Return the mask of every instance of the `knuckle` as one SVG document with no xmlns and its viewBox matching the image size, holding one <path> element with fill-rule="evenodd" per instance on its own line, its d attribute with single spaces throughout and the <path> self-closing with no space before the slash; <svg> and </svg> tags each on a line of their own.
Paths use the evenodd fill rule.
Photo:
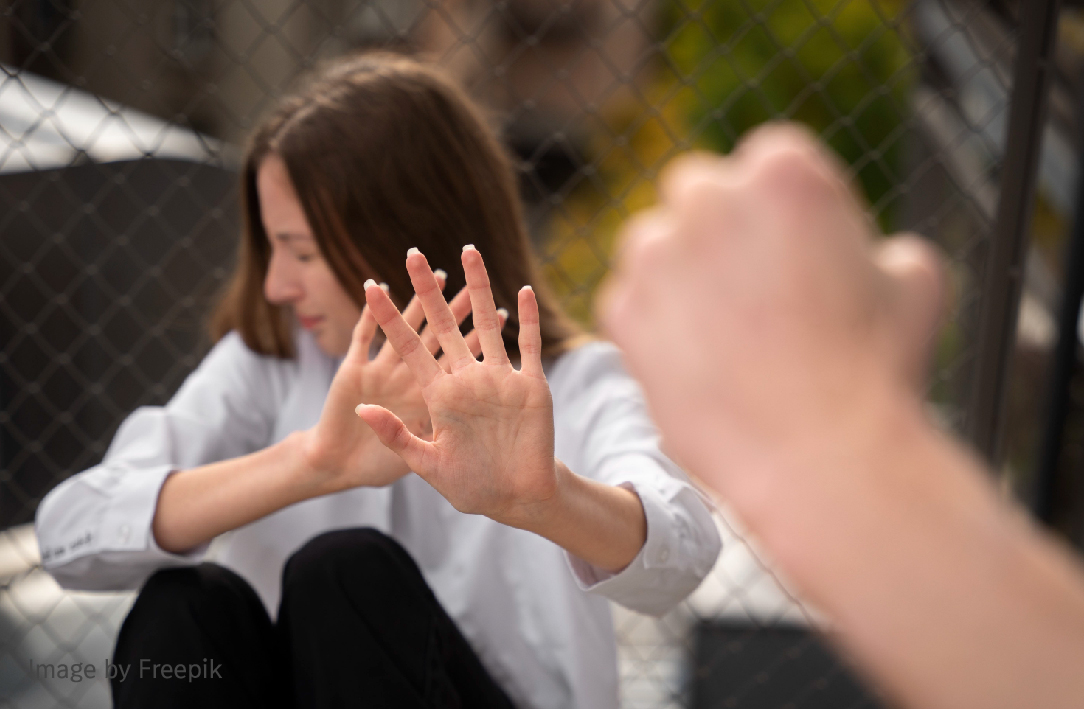
<svg viewBox="0 0 1084 709">
<path fill-rule="evenodd" d="M 476 330 L 501 330 L 500 320 L 496 312 L 489 313 L 475 313 L 474 324 Z"/>
<path fill-rule="evenodd" d="M 724 168 L 725 158 L 709 153 L 701 151 L 692 151 L 681 155 L 675 158 L 663 168 L 659 178 L 659 188 L 663 202 L 673 202 L 679 200 L 687 185 L 708 179 L 717 174 Z"/>
<path fill-rule="evenodd" d="M 733 185 L 706 177 L 691 181 L 686 184 L 685 188 L 684 205 L 690 210 L 697 213 L 710 213 L 719 209 L 720 204 L 728 198 L 733 191 Z"/>
<path fill-rule="evenodd" d="M 423 302 L 437 298 L 443 299 L 440 289 L 434 277 L 426 279 L 418 278 L 412 278 L 412 284 L 414 287 L 417 298 Z"/>
<path fill-rule="evenodd" d="M 833 192 L 834 188 L 825 173 L 817 163 L 816 156 L 810 152 L 788 148 L 781 148 L 764 155 L 753 169 L 752 180 L 753 185 L 770 195 L 779 195 L 806 200 L 821 199 Z"/>
<path fill-rule="evenodd" d="M 781 149 L 790 149 L 808 152 L 818 150 L 819 140 L 813 131 L 800 123 L 779 121 L 773 121 L 758 127 L 747 134 L 738 145 L 738 151 L 744 158 L 755 159 L 765 153 Z"/>
<path fill-rule="evenodd" d="M 416 351 L 420 343 L 420 341 L 416 338 L 404 338 L 395 348 L 402 358 L 408 357 Z"/>
<path fill-rule="evenodd" d="M 393 423 L 394 429 L 391 435 L 391 442 L 393 446 L 398 449 L 403 449 L 407 447 L 410 439 L 410 434 L 405 425 L 401 422 Z"/>
<path fill-rule="evenodd" d="M 780 178 L 794 176 L 807 176 L 812 172 L 808 152 L 798 150 L 791 146 L 777 146 L 774 150 L 765 152 L 758 162 L 758 173 L 766 176 Z"/>
<path fill-rule="evenodd" d="M 487 272 L 482 268 L 470 269 L 470 280 L 468 284 L 468 288 L 473 291 L 488 289 L 490 286 L 490 280 Z"/>
<path fill-rule="evenodd" d="M 431 320 L 431 325 L 434 331 L 438 335 L 447 335 L 458 329 L 458 327 L 453 318 L 441 316 Z"/>
</svg>

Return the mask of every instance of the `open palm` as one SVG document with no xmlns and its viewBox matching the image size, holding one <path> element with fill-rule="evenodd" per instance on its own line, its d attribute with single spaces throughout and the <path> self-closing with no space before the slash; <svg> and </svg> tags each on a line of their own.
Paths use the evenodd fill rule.
<svg viewBox="0 0 1084 709">
<path fill-rule="evenodd" d="M 325 489 L 331 492 L 362 486 L 381 486 L 390 484 L 410 471 L 402 459 L 381 443 L 372 430 L 353 415 L 353 409 L 358 401 L 372 402 L 394 412 L 413 434 L 428 438 L 432 432 L 429 414 L 420 387 L 412 373 L 393 348 L 387 342 L 371 360 L 369 355 L 377 324 L 367 306 L 355 327 L 349 348 L 333 380 L 319 422 L 312 430 L 307 452 L 310 465 L 328 476 Z M 405 323 L 413 330 L 419 329 L 425 316 L 421 305 L 415 297 L 404 312 Z M 459 323 L 470 311 L 469 298 L 464 290 L 452 302 L 453 318 Z M 436 335 L 426 329 L 420 339 L 428 351 L 435 352 L 439 347 Z M 478 352 L 477 337 L 472 333 L 467 342 Z"/>
<path fill-rule="evenodd" d="M 412 250 L 406 265 L 427 320 L 445 354 L 447 368 L 441 366 L 387 296 L 374 282 L 366 285 L 366 298 L 375 318 L 420 385 L 434 430 L 430 441 L 418 436 L 404 419 L 382 406 L 365 403 L 356 411 L 384 443 L 460 511 L 483 515 L 519 527 L 535 508 L 556 494 L 552 401 L 541 363 L 541 340 L 537 302 L 529 286 L 520 291 L 519 304 L 521 369 L 516 370 L 509 360 L 500 333 L 501 327 L 482 257 L 473 247 L 466 247 L 462 256 L 475 327 L 484 359 L 480 363 L 457 328 L 455 317 L 423 255 Z"/>
</svg>

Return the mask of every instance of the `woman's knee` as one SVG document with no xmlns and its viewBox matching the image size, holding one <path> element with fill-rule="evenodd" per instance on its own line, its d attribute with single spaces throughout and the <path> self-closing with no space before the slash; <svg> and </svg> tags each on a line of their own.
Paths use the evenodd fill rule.
<svg viewBox="0 0 1084 709">
<path fill-rule="evenodd" d="M 157 570 L 145 583 L 120 630 L 115 647 L 113 662 L 139 671 L 112 680 L 115 706 L 262 706 L 277 706 L 285 691 L 284 667 L 272 622 L 253 588 L 236 573 L 217 565 L 208 563 L 197 566 Z M 181 684 L 158 675 L 158 666 L 171 669 L 181 666 L 186 667 L 188 679 Z"/>
<path fill-rule="evenodd" d="M 159 569 L 146 581 L 137 598 L 137 604 L 156 608 L 191 609 L 228 607 L 240 603 L 245 605 L 258 598 L 252 588 L 237 574 L 217 564 L 205 563 L 196 566 Z"/>
<path fill-rule="evenodd" d="M 351 596 L 357 599 L 359 594 L 379 592 L 381 586 L 413 582 L 422 580 L 420 571 L 408 552 L 397 542 L 386 534 L 371 528 L 357 528 L 331 531 L 319 535 L 310 540 L 289 558 L 283 573 L 283 594 L 285 598 L 312 594 L 325 597 L 329 592 L 349 586 Z"/>
<path fill-rule="evenodd" d="M 199 629 L 220 626 L 255 627 L 260 632 L 270 627 L 270 621 L 256 592 L 240 576 L 225 568 L 208 562 L 197 566 L 168 568 L 157 571 L 146 581 L 122 626 L 118 642 L 119 647 L 128 641 L 143 644 L 154 638 L 178 638 L 198 633 Z"/>
</svg>

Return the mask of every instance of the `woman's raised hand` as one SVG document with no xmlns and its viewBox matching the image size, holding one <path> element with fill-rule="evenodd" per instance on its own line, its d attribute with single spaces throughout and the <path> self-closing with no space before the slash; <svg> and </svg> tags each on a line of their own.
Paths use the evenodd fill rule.
<svg viewBox="0 0 1084 709">
<path fill-rule="evenodd" d="M 511 365 L 501 335 L 501 326 L 482 257 L 472 245 L 464 248 L 462 259 L 476 332 L 484 359 L 480 363 L 459 330 L 454 300 L 450 308 L 424 256 L 412 248 L 406 266 L 427 320 L 444 352 L 444 368 L 409 323 L 409 311 L 401 315 L 385 292 L 371 280 L 366 286 L 367 306 L 419 384 L 433 426 L 430 439 L 417 435 L 409 420 L 370 398 L 357 407 L 357 415 L 369 425 L 383 443 L 462 512 L 486 515 L 505 524 L 524 528 L 558 494 L 559 474 L 554 456 L 554 431 L 551 396 L 541 365 L 541 340 L 537 302 L 532 288 L 525 287 L 518 293 L 520 370 Z"/>
<path fill-rule="evenodd" d="M 372 360 L 369 355 L 377 324 L 367 305 L 354 330 L 349 348 L 334 378 L 319 422 L 309 433 L 305 448 L 307 464 L 327 479 L 320 481 L 323 494 L 360 486 L 383 486 L 391 483 L 410 471 L 401 458 L 387 449 L 352 412 L 358 401 L 372 402 L 396 413 L 412 433 L 427 438 L 431 436 L 430 418 L 418 384 L 413 375 L 393 348 L 386 343 Z M 416 296 L 403 313 L 404 323 L 413 332 L 421 327 L 425 314 Z M 461 322 L 471 310 L 469 296 L 465 288 L 452 301 L 449 312 L 456 323 Z M 419 340 L 427 352 L 435 353 L 441 346 L 432 328 L 425 328 Z M 477 334 L 473 332 L 466 339 L 467 347 L 476 353 L 481 352 Z M 438 290 L 443 287 L 444 274 L 440 272 L 435 276 Z M 446 358 L 441 357 L 442 365 L 449 366 Z"/>
</svg>

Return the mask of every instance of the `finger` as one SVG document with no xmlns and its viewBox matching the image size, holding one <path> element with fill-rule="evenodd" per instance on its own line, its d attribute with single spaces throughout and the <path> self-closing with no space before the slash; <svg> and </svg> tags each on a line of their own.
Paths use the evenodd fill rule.
<svg viewBox="0 0 1084 709">
<path fill-rule="evenodd" d="M 700 151 L 693 151 L 680 155 L 669 162 L 663 169 L 659 177 L 659 192 L 660 200 L 663 204 L 673 206 L 680 204 L 691 185 L 706 179 L 717 179 L 722 175 L 729 175 L 730 169 L 726 158 L 711 153 Z"/>
<path fill-rule="evenodd" d="M 481 353 L 481 345 L 478 334 L 476 330 L 472 330 L 466 335 L 465 340 L 472 354 L 477 359 Z M 502 328 L 506 324 L 508 316 L 508 311 L 503 308 L 498 308 L 497 312 Z M 450 364 L 446 363 L 443 356 L 439 361 L 445 371 L 449 371 Z"/>
<path fill-rule="evenodd" d="M 407 307 L 403 312 L 403 316 L 406 321 L 415 331 L 419 331 L 425 319 L 425 314 L 419 298 L 415 295 L 411 300 Z M 446 283 L 446 274 L 442 269 L 438 269 L 433 272 L 439 290 L 442 292 Z"/>
<path fill-rule="evenodd" d="M 381 406 L 361 404 L 356 407 L 355 412 L 374 432 L 384 445 L 402 458 L 412 470 L 424 476 L 428 473 L 430 468 L 429 461 L 433 459 L 433 444 L 423 440 L 411 433 L 406 425 L 394 414 Z"/>
<path fill-rule="evenodd" d="M 358 359 L 363 362 L 368 361 L 370 347 L 378 325 L 367 304 L 363 309 L 358 321 L 354 328 L 348 350 L 345 356 L 344 360 Z"/>
<path fill-rule="evenodd" d="M 482 257 L 473 245 L 468 245 L 463 248 L 462 259 L 467 286 L 470 293 L 473 317 L 474 332 L 478 333 L 485 364 L 507 364 L 509 361 L 501 334 L 501 327 L 494 302 L 489 279 Z"/>
<path fill-rule="evenodd" d="M 456 295 L 448 305 L 456 321 L 457 325 L 461 324 L 466 317 L 471 311 L 471 306 L 468 288 L 463 288 Z M 420 334 L 423 343 L 430 352 L 434 354 L 440 349 L 440 344 L 435 331 L 427 326 Z"/>
<path fill-rule="evenodd" d="M 390 344 L 407 365 L 421 386 L 426 387 L 437 377 L 444 373 L 430 352 L 424 348 L 416 331 L 407 324 L 386 292 L 371 279 L 365 282 L 365 294 L 368 305 Z"/>
<path fill-rule="evenodd" d="M 540 378 L 544 378 L 541 360 L 541 337 L 537 301 L 532 287 L 528 285 L 520 290 L 518 298 L 519 320 L 519 345 L 521 361 L 521 373 Z"/>
<path fill-rule="evenodd" d="M 783 121 L 771 121 L 755 128 L 743 136 L 730 156 L 740 161 L 755 163 L 769 157 L 776 152 L 797 152 L 805 155 L 822 170 L 838 175 L 846 174 L 846 166 L 824 143 L 811 128 L 799 123 Z"/>
<path fill-rule="evenodd" d="M 415 294 L 402 314 L 408 325 L 417 332 L 421 330 L 425 315 L 419 298 Z M 389 364 L 399 360 L 399 356 L 386 341 L 376 358 L 382 363 Z M 441 268 L 433 272 L 439 287 L 442 291 L 446 283 L 446 274 Z M 427 343 L 426 347 L 430 352 L 436 353 Z M 423 344 L 426 339 L 423 335 Z"/>
<path fill-rule="evenodd" d="M 874 260 L 889 282 L 891 300 L 885 305 L 898 333 L 899 355 L 904 376 L 917 386 L 923 386 L 939 328 L 947 309 L 947 279 L 940 256 L 930 243 L 914 235 L 897 235 L 883 241 L 876 250 Z"/>
<path fill-rule="evenodd" d="M 428 326 L 433 329 L 442 349 L 451 359 L 453 370 L 475 362 L 466 344 L 448 304 L 437 286 L 435 278 L 423 254 L 413 247 L 408 253 L 407 268 L 411 281 L 424 309 Z"/>
<path fill-rule="evenodd" d="M 777 191 L 785 191 L 788 186 L 801 185 L 804 191 L 815 185 L 823 195 L 814 199 L 823 199 L 831 194 L 855 205 L 862 205 L 866 202 L 849 177 L 849 170 L 843 161 L 834 153 L 808 127 L 795 123 L 778 121 L 764 124 L 743 137 L 730 158 L 741 165 L 739 169 L 744 175 L 767 174 Z"/>
</svg>

